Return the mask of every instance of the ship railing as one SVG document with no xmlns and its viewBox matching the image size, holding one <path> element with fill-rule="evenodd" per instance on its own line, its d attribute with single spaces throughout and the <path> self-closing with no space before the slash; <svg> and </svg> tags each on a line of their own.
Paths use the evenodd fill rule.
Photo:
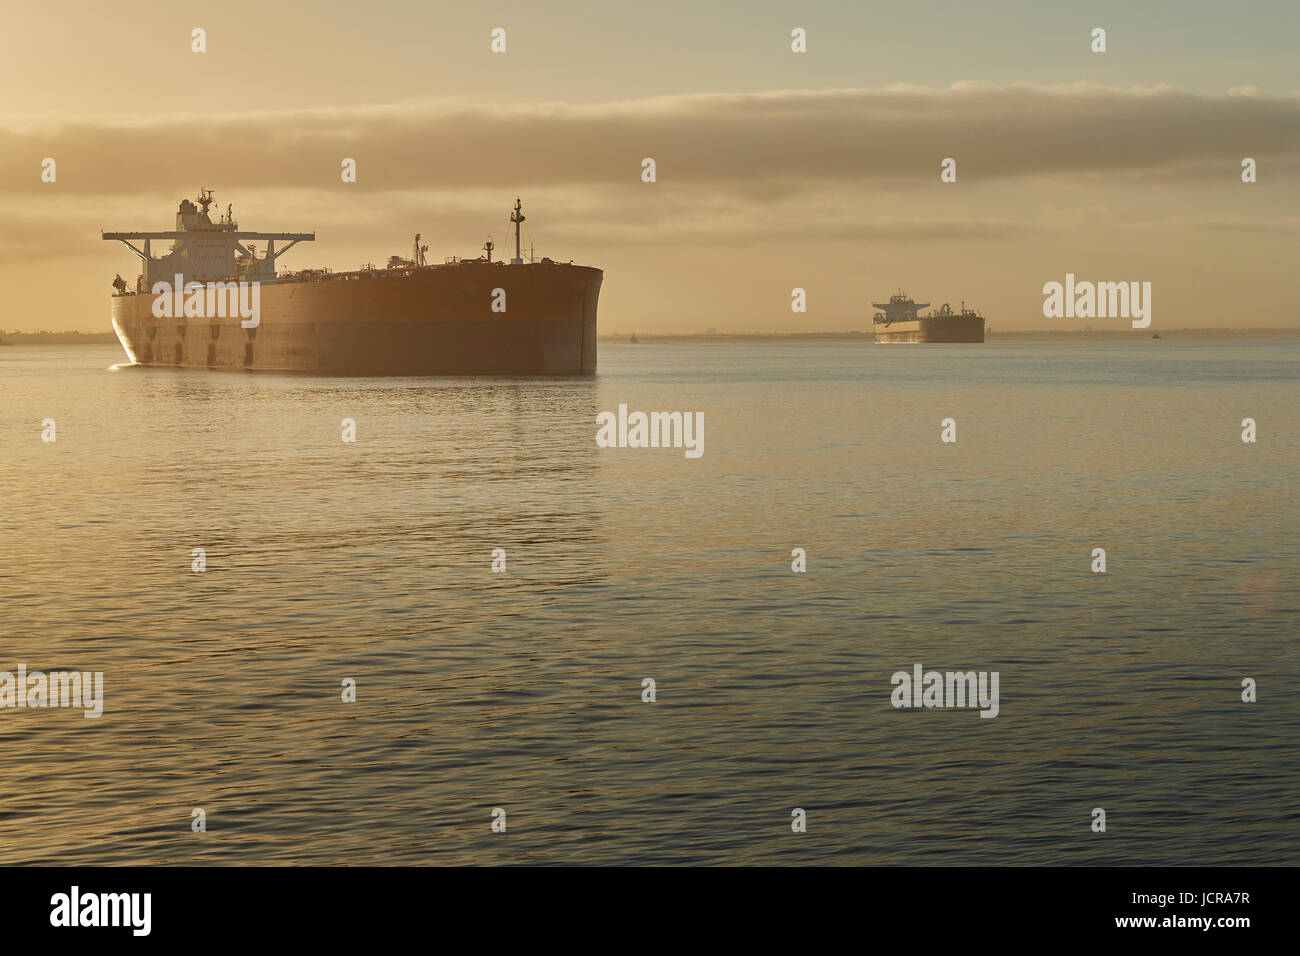
<svg viewBox="0 0 1300 956">
<path fill-rule="evenodd" d="M 389 278 L 410 276 L 417 273 L 437 268 L 437 266 L 411 266 L 396 268 L 366 268 L 344 272 L 335 272 L 328 270 L 306 270 L 296 273 L 284 273 L 278 277 L 278 281 L 291 282 L 349 281 L 365 278 Z"/>
</svg>

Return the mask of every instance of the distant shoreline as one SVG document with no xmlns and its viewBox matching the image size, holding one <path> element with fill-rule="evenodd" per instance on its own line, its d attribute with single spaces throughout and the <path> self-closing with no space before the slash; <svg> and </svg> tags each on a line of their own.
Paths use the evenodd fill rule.
<svg viewBox="0 0 1300 956">
<path fill-rule="evenodd" d="M 75 332 L 0 332 L 0 344 L 7 345 L 58 344 L 86 345 L 97 344 L 118 344 L 118 338 L 114 332 L 95 333 Z"/>
<path fill-rule="evenodd" d="M 989 339 L 1083 339 L 1094 340 L 1149 339 L 1158 334 L 1162 338 L 1300 338 L 1300 327 L 1235 329 L 1217 328 L 1195 328 L 1161 329 L 1153 327 L 1140 330 L 1104 330 L 1087 332 L 1080 330 L 1028 330 L 992 331 L 986 334 Z M 858 331 L 842 332 L 738 333 L 636 333 L 638 343 L 667 342 L 752 341 L 851 340 L 874 341 L 873 333 Z M 631 343 L 632 333 L 612 333 L 598 335 L 599 342 Z"/>
<path fill-rule="evenodd" d="M 1158 333 L 1162 339 L 1169 338 L 1231 339 L 1236 338 L 1300 338 L 1300 327 L 1284 328 L 1254 328 L 1246 329 L 1200 328 L 1083 331 L 1079 330 L 1029 330 L 993 331 L 988 333 L 989 339 L 1067 339 L 1116 340 L 1130 338 L 1149 339 Z M 860 331 L 834 332 L 718 333 L 636 333 L 639 343 L 744 341 L 857 340 L 873 341 L 873 333 Z M 2 332 L 0 336 L 0 345 L 117 345 L 119 340 L 114 332 Z M 600 342 L 631 343 L 632 333 L 610 333 L 597 336 Z"/>
</svg>

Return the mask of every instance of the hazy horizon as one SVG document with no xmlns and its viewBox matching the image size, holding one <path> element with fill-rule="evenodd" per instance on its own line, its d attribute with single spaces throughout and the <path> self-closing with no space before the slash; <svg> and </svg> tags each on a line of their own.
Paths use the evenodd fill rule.
<svg viewBox="0 0 1300 956">
<path fill-rule="evenodd" d="M 111 278 L 137 274 L 136 257 L 98 232 L 170 229 L 178 202 L 207 185 L 247 230 L 317 232 L 280 261 L 281 270 L 326 266 L 340 272 L 405 254 L 419 231 L 431 257 L 476 256 L 489 234 L 508 256 L 510 206 L 521 195 L 535 254 L 602 267 L 601 330 L 672 333 L 831 330 L 869 327 L 872 303 L 902 287 L 920 301 L 974 305 L 996 331 L 1083 327 L 1084 320 L 1043 318 L 1043 285 L 1073 272 L 1080 280 L 1152 282 L 1152 328 L 1291 327 L 1289 258 L 1300 235 L 1300 83 L 1290 49 L 1300 12 L 1282 3 L 1218 4 L 1091 5 L 1086 14 L 999 2 L 977 11 L 937 4 L 864 11 L 845 5 L 722 4 L 704 11 L 671 2 L 635 28 L 599 4 L 432 12 L 412 3 L 362 37 L 347 28 L 346 4 L 276 6 L 169 12 L 137 26 L 96 5 L 79 5 L 79 29 L 68 37 L 30 10 L 15 11 L 12 35 L 28 38 L 0 68 L 8 112 L 0 120 L 0 279 L 13 291 L 0 315 L 3 328 L 107 331 Z M 118 68 L 121 45 L 162 84 Z M 1107 53 L 1089 51 L 1092 27 L 1107 29 Z M 340 160 L 357 159 L 357 183 L 340 182 Z M 191 53 L 191 28 L 206 29 L 207 53 Z M 491 29 L 507 30 L 506 53 L 489 51 Z M 792 28 L 807 30 L 807 53 L 790 51 Z M 957 182 L 939 182 L 943 158 L 957 160 Z M 1241 182 L 1242 158 L 1258 162 L 1258 182 Z M 807 313 L 791 312 L 791 289 L 806 289 Z M 642 158 L 655 158 L 657 182 L 641 182 Z M 41 182 L 43 158 L 56 159 L 57 181 Z M 1094 328 L 1127 328 L 1127 319 L 1092 319 Z M 258 9 L 256 32 L 241 18 Z"/>
</svg>

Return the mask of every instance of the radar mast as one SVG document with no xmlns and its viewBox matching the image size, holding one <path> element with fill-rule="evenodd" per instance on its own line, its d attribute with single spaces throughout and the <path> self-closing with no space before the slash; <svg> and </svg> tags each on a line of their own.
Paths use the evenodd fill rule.
<svg viewBox="0 0 1300 956">
<path fill-rule="evenodd" d="M 515 256 L 512 260 L 512 264 L 522 264 L 520 237 L 520 224 L 525 221 L 525 217 L 521 211 L 521 200 L 517 197 L 516 204 L 512 213 L 510 221 L 514 224 L 515 228 L 516 250 Z"/>
</svg>

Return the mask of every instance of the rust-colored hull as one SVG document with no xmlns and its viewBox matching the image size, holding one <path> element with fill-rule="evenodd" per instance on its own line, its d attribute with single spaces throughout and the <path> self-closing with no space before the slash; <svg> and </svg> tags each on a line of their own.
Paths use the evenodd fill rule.
<svg viewBox="0 0 1300 956">
<path fill-rule="evenodd" d="M 512 264 L 467 262 L 388 275 L 382 272 L 316 281 L 283 280 L 260 286 L 260 325 L 244 330 L 239 318 L 154 318 L 152 293 L 112 297 L 112 320 L 119 338 L 133 363 L 154 366 L 241 370 L 307 371 L 335 374 L 380 375 L 498 374 L 581 375 L 596 372 L 596 308 L 603 272 L 595 268 L 554 263 Z M 505 312 L 492 312 L 496 288 L 505 290 Z"/>
<path fill-rule="evenodd" d="M 953 315 L 933 318 L 921 318 L 896 322 L 890 324 L 880 323 L 875 324 L 875 338 L 877 342 L 896 343 L 981 343 L 985 341 L 985 322 L 983 316 Z"/>
</svg>

